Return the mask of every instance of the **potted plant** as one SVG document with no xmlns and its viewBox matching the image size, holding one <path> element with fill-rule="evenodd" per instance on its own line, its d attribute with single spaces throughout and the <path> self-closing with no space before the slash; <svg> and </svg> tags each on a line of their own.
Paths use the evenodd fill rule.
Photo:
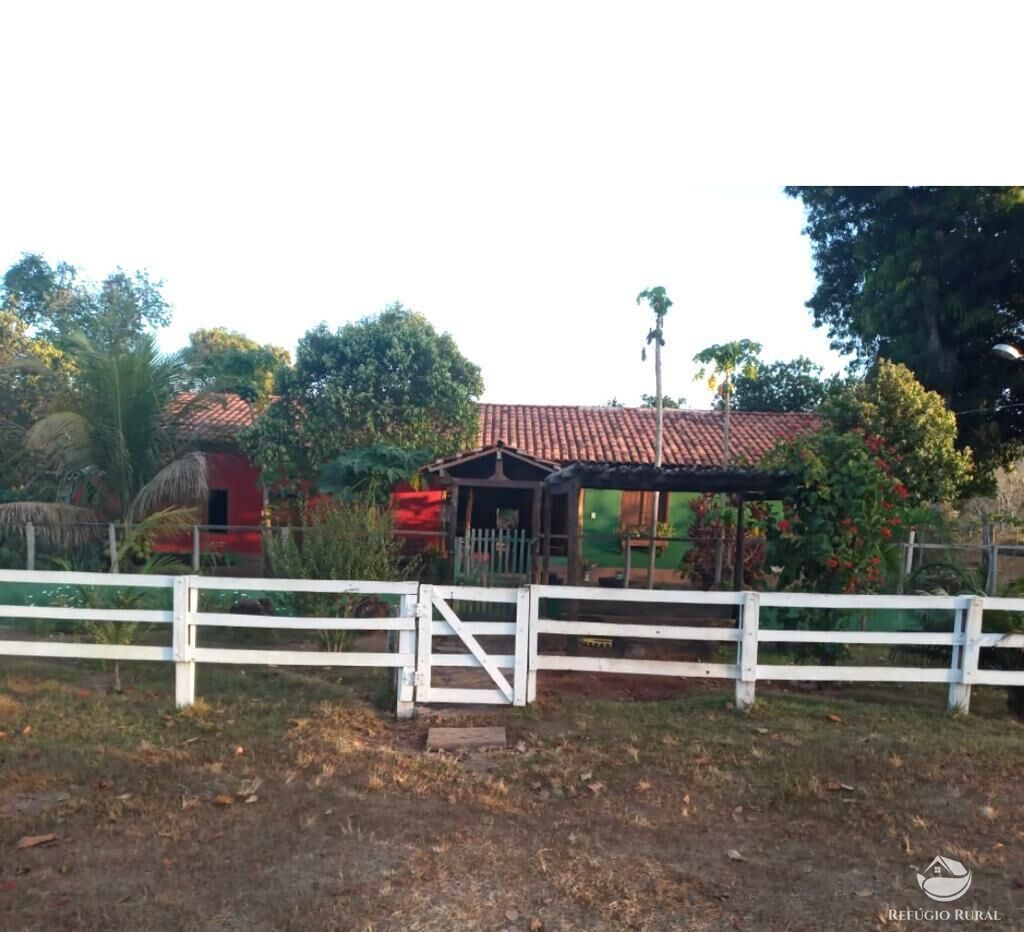
<svg viewBox="0 0 1024 932">
<path fill-rule="evenodd" d="M 650 530 L 648 526 L 643 524 L 623 524 L 619 526 L 619 533 L 622 538 L 621 546 L 623 550 L 627 545 L 636 549 L 647 549 L 650 545 Z M 655 535 L 659 538 L 667 538 L 675 536 L 675 526 L 669 522 L 658 522 Z M 663 552 L 668 543 L 663 540 L 656 540 L 655 545 L 657 553 Z"/>
</svg>

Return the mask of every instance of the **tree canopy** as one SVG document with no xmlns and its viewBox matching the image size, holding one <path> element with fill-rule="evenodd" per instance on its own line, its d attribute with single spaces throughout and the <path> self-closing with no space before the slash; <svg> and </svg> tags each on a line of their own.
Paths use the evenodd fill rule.
<svg viewBox="0 0 1024 932">
<path fill-rule="evenodd" d="M 957 450 L 957 420 L 938 394 L 925 389 L 906 366 L 880 359 L 863 381 L 851 385 L 829 398 L 822 407 L 822 412 L 837 431 L 861 430 L 866 436 L 880 436 L 890 452 L 889 458 L 893 474 L 906 486 L 909 501 L 913 506 L 956 499 L 971 479 L 974 467 L 971 450 Z"/>
<path fill-rule="evenodd" d="M 49 501 L 23 501 L 0 505 L 0 526 L 19 525 L 29 520 L 42 524 L 45 533 L 74 536 L 74 526 L 102 518 L 129 523 L 147 522 L 147 531 L 156 534 L 177 531 L 195 521 L 189 506 L 203 500 L 207 493 L 206 462 L 187 429 L 199 406 L 209 402 L 199 397 L 184 405 L 178 397 L 183 371 L 179 357 L 159 354 L 152 336 L 144 336 L 130 349 L 99 350 L 80 335 L 72 343 L 70 351 L 75 373 L 65 390 L 50 400 L 49 412 L 34 423 L 25 436 L 25 447 L 39 458 L 51 475 L 56 492 Z"/>
<path fill-rule="evenodd" d="M 44 339 L 31 336 L 27 322 L 9 312 L 0 310 L 0 490 L 6 489 L 9 495 L 17 497 L 40 485 L 38 472 L 32 468 L 32 460 L 24 447 L 24 439 L 32 424 L 45 414 L 52 397 L 66 390 L 73 367 L 68 355 Z"/>
<path fill-rule="evenodd" d="M 664 395 L 662 397 L 662 407 L 668 409 L 677 409 L 686 406 L 686 399 L 681 396 L 675 397 Z M 656 396 L 645 393 L 641 395 L 641 407 L 648 408 L 655 408 L 657 401 Z"/>
<path fill-rule="evenodd" d="M 192 389 L 236 392 L 251 401 L 264 402 L 276 391 L 279 379 L 292 360 L 287 349 L 268 344 L 262 345 L 241 333 L 220 327 L 196 330 L 189 335 L 189 345 L 181 352 L 182 360 L 188 370 L 188 383 Z"/>
<path fill-rule="evenodd" d="M 450 334 L 437 332 L 426 318 L 396 303 L 377 315 L 332 330 L 322 324 L 306 333 L 298 343 L 294 368 L 285 372 L 280 391 L 256 425 L 243 434 L 243 443 L 261 469 L 276 478 L 315 475 L 328 462 L 350 448 L 382 445 L 429 451 L 431 456 L 448 455 L 475 443 L 478 430 L 477 399 L 484 389 L 479 368 L 462 355 Z"/>
<path fill-rule="evenodd" d="M 733 383 L 732 402 L 733 409 L 749 411 L 805 412 L 816 410 L 829 394 L 839 389 L 846 381 L 839 376 L 822 378 L 823 368 L 803 355 L 792 360 L 761 364 L 753 378 L 743 372 L 736 373 Z M 719 398 L 715 405 L 720 408 L 723 403 Z"/>
<path fill-rule="evenodd" d="M 128 347 L 137 343 L 147 331 L 168 325 L 172 312 L 162 293 L 162 282 L 152 281 L 144 270 L 130 274 L 118 268 L 98 284 L 81 280 L 75 267 L 63 261 L 53 267 L 40 255 L 26 254 L 5 272 L 0 289 L 0 309 L 14 315 L 27 325 L 33 335 L 67 349 L 77 334 L 82 334 L 93 346 L 101 348 Z"/>
<path fill-rule="evenodd" d="M 985 470 L 1017 454 L 1024 431 L 1024 411 L 1018 406 L 1024 399 L 1024 369 L 993 360 L 989 350 L 995 342 L 1018 343 L 1024 339 L 1024 188 L 1018 187 L 788 187 L 786 192 L 804 202 L 809 220 L 805 231 L 812 242 L 818 285 L 808 304 L 817 326 L 827 328 L 834 349 L 854 355 L 867 366 L 882 357 L 907 365 L 927 389 L 938 392 L 953 411 L 964 412 L 959 424 L 959 445 L 972 447 Z"/>
</svg>

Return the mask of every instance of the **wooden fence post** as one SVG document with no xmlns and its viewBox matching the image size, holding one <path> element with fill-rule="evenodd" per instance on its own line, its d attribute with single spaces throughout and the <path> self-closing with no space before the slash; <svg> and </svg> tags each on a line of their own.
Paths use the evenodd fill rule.
<svg viewBox="0 0 1024 932">
<path fill-rule="evenodd" d="M 514 651 L 515 661 L 513 683 L 513 704 L 517 706 L 526 706 L 528 699 L 528 676 L 531 635 L 531 586 L 520 586 L 517 593 L 515 646 Z"/>
<path fill-rule="evenodd" d="M 743 601 L 740 616 L 739 667 L 735 690 L 735 706 L 741 711 L 747 711 L 751 709 L 755 701 L 760 599 L 758 592 L 743 592 Z"/>
<path fill-rule="evenodd" d="M 25 525 L 26 557 L 26 571 L 35 571 L 36 541 L 35 528 L 33 522 L 29 521 Z"/>
<path fill-rule="evenodd" d="M 192 527 L 192 569 L 194 574 L 200 573 L 201 559 L 201 538 L 200 529 L 197 525 Z"/>
<path fill-rule="evenodd" d="M 199 590 L 194 584 L 193 577 L 181 576 L 174 579 L 173 598 L 172 652 L 175 663 L 175 701 L 178 708 L 193 705 L 195 698 L 195 662 L 194 658 L 195 638 L 194 614 L 198 609 L 198 600 Z"/>
<path fill-rule="evenodd" d="M 913 567 L 915 555 L 916 529 L 911 528 L 909 532 L 906 547 L 904 569 L 904 576 L 909 577 L 913 572 Z"/>
<path fill-rule="evenodd" d="M 988 549 L 986 583 L 986 595 L 993 596 L 997 595 L 998 587 L 998 570 L 999 546 L 993 543 Z"/>
<path fill-rule="evenodd" d="M 117 573 L 119 570 L 119 563 L 117 551 L 117 538 L 116 527 L 114 523 L 108 523 L 108 545 L 110 557 L 110 569 L 111 573 Z"/>
<path fill-rule="evenodd" d="M 414 666 L 396 668 L 396 717 L 400 719 L 412 718 L 414 711 L 414 691 L 416 670 Z M 398 631 L 398 653 L 416 655 L 417 631 Z M 399 615 L 403 618 L 417 619 L 417 597 L 412 595 L 401 595 Z"/>
<path fill-rule="evenodd" d="M 417 660 L 415 676 L 415 700 L 421 702 L 429 702 L 430 698 L 433 608 L 433 586 L 429 584 L 420 584 L 416 608 L 417 628 L 416 648 Z"/>
<path fill-rule="evenodd" d="M 529 619 L 527 677 L 527 689 L 526 702 L 531 703 L 536 701 L 537 685 L 538 635 L 538 622 L 540 613 L 539 608 L 540 597 L 536 588 L 531 586 L 529 590 Z"/>
<path fill-rule="evenodd" d="M 952 680 L 950 685 L 948 704 L 950 710 L 964 714 L 968 714 L 971 694 L 971 686 L 977 673 L 983 620 L 984 598 L 973 597 L 968 600 L 967 609 L 957 611 L 958 619 L 955 629 L 963 632 L 963 644 L 959 651 L 955 645 L 952 654 Z"/>
</svg>

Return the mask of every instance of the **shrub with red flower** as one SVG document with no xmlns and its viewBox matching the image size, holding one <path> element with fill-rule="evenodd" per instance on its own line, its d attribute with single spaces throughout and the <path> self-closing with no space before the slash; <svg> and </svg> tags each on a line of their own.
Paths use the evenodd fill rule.
<svg viewBox="0 0 1024 932">
<path fill-rule="evenodd" d="M 793 478 L 792 490 L 784 505 L 784 516 L 769 533 L 769 564 L 781 566 L 780 587 L 823 592 L 877 591 L 882 583 L 882 568 L 897 557 L 893 531 L 909 517 L 906 490 L 889 469 L 890 454 L 881 438 L 855 431 L 841 432 L 827 429 L 784 442 L 762 463 L 762 467 L 787 471 Z"/>
<path fill-rule="evenodd" d="M 688 533 L 693 542 L 683 558 L 680 570 L 697 588 L 710 589 L 714 586 L 716 551 L 721 548 L 722 583 L 731 587 L 735 562 L 736 525 L 736 506 L 730 496 L 705 493 L 689 500 L 693 518 Z M 769 505 L 764 502 L 752 501 L 745 504 L 744 584 L 751 588 L 760 588 L 765 578 L 764 568 L 766 553 L 766 527 L 772 520 Z"/>
</svg>

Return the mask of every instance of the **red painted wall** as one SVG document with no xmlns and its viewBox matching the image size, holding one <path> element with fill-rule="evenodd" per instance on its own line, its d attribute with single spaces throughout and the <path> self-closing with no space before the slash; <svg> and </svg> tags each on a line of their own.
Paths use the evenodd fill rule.
<svg viewBox="0 0 1024 932">
<path fill-rule="evenodd" d="M 415 541 L 422 546 L 442 546 L 444 541 L 442 521 L 442 505 L 444 497 L 444 490 L 437 488 L 421 488 L 417 490 L 406 484 L 401 484 L 392 492 L 391 505 L 396 529 L 400 530 L 437 532 L 435 537 L 422 534 L 408 535 L 407 539 L 411 545 Z"/>
<path fill-rule="evenodd" d="M 262 492 L 258 472 L 244 455 L 231 453 L 207 454 L 209 488 L 228 490 L 228 525 L 260 526 L 262 511 Z M 417 533 L 405 536 L 411 550 L 418 550 L 430 545 L 442 546 L 444 542 L 442 518 L 443 489 L 415 488 L 403 483 L 394 490 L 391 501 L 396 530 L 436 533 L 430 535 Z M 240 554 L 259 555 L 263 546 L 259 530 L 233 530 L 226 533 L 203 531 L 201 535 L 201 548 L 204 553 L 215 551 L 229 551 Z M 191 537 L 185 535 L 158 543 L 155 549 L 162 552 L 190 553 L 192 548 Z M 204 512 L 200 517 L 200 524 L 209 524 L 209 516 Z"/>
<path fill-rule="evenodd" d="M 245 456 L 234 453 L 207 454 L 209 489 L 227 489 L 227 524 L 259 527 L 261 518 L 262 494 L 258 472 Z M 231 531 L 224 533 L 204 531 L 201 536 L 201 548 L 203 552 L 220 551 L 257 555 L 261 553 L 261 536 L 259 530 Z M 190 552 L 192 548 L 191 538 L 185 536 L 160 543 L 154 548 L 163 552 Z M 201 512 L 199 524 L 209 524 L 208 514 Z"/>
</svg>

